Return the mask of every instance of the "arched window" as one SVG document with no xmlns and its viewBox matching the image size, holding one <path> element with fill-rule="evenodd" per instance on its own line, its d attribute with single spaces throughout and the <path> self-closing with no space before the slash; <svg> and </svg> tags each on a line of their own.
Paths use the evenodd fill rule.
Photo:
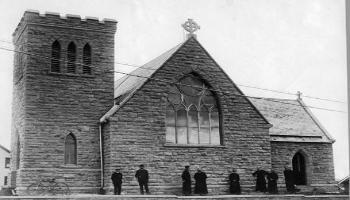
<svg viewBox="0 0 350 200">
<path fill-rule="evenodd" d="M 74 43 L 72 42 L 68 45 L 67 54 L 67 61 L 68 59 L 67 68 L 67 73 L 75 73 L 76 71 L 76 47 Z"/>
<path fill-rule="evenodd" d="M 83 49 L 83 74 L 91 74 L 91 48 L 89 44 L 86 44 Z"/>
<path fill-rule="evenodd" d="M 178 83 L 171 87 L 167 99 L 168 103 L 166 115 L 166 143 L 183 144 L 200 144 L 219 145 L 221 140 L 219 130 L 220 126 L 219 119 L 219 112 L 216 98 L 214 93 L 208 89 L 208 86 L 197 76 L 193 74 L 189 74 L 182 78 Z"/>
<path fill-rule="evenodd" d="M 293 170 L 295 177 L 295 184 L 298 185 L 306 185 L 306 162 L 305 157 L 301 154 L 303 153 L 298 152 L 293 156 L 292 160 L 292 164 Z"/>
<path fill-rule="evenodd" d="M 76 140 L 73 134 L 71 133 L 67 135 L 65 139 L 65 150 L 64 163 L 67 164 L 77 164 L 77 145 Z"/>
<path fill-rule="evenodd" d="M 52 44 L 51 51 L 51 72 L 60 72 L 60 59 L 61 47 L 58 41 L 57 40 Z"/>
</svg>

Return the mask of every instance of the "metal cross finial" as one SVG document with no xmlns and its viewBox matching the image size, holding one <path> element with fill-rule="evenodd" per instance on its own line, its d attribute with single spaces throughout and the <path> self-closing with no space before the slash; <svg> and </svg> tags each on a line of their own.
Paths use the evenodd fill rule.
<svg viewBox="0 0 350 200">
<path fill-rule="evenodd" d="M 300 100 L 301 100 L 302 93 L 299 91 L 297 93 L 297 99 Z"/>
<path fill-rule="evenodd" d="M 189 32 L 190 35 L 193 35 L 194 32 L 200 29 L 200 26 L 195 22 L 191 19 L 188 19 L 183 25 L 182 23 L 182 27 L 188 32 Z"/>
</svg>

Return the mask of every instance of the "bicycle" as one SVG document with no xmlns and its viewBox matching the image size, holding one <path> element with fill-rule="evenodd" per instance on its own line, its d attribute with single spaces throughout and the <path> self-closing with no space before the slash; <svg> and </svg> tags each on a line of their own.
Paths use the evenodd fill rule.
<svg viewBox="0 0 350 200">
<path fill-rule="evenodd" d="M 70 194 L 70 190 L 68 185 L 65 183 L 61 182 L 57 182 L 55 178 L 51 178 L 49 179 L 41 179 L 35 183 L 30 184 L 27 188 L 27 193 L 30 195 L 66 195 Z"/>
</svg>

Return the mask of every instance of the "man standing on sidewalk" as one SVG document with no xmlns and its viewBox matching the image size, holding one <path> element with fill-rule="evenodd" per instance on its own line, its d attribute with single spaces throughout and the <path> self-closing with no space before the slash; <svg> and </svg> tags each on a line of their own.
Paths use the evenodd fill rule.
<svg viewBox="0 0 350 200">
<path fill-rule="evenodd" d="M 121 194 L 122 178 L 122 173 L 121 173 L 119 168 L 117 168 L 112 174 L 111 178 L 114 186 L 114 195 L 119 195 Z"/>
<path fill-rule="evenodd" d="M 140 193 L 143 194 L 144 194 L 144 189 L 145 189 L 147 194 L 149 194 L 148 183 L 149 177 L 148 172 L 145 168 L 144 170 L 144 166 L 142 163 L 139 167 L 141 168 L 137 170 L 135 176 L 137 179 L 139 183 L 140 189 Z"/>
</svg>

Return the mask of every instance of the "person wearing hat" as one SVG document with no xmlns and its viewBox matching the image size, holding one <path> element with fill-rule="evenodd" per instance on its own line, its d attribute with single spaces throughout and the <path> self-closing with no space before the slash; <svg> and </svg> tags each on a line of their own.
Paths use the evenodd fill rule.
<svg viewBox="0 0 350 200">
<path fill-rule="evenodd" d="M 184 170 L 182 174 L 182 179 L 183 183 L 182 187 L 183 195 L 190 195 L 191 193 L 191 176 L 189 170 L 190 166 L 188 165 L 186 165 Z"/>
<path fill-rule="evenodd" d="M 144 189 L 145 189 L 147 194 L 149 194 L 148 183 L 149 177 L 148 172 L 145 168 L 144 170 L 144 165 L 142 164 L 138 166 L 141 168 L 137 170 L 135 176 L 137 179 L 139 183 L 140 191 L 141 194 L 144 194 Z"/>
<path fill-rule="evenodd" d="M 114 195 L 119 195 L 121 194 L 122 178 L 122 173 L 121 173 L 119 168 L 117 168 L 112 174 L 111 178 L 114 186 Z"/>
<path fill-rule="evenodd" d="M 207 176 L 205 172 L 204 172 L 199 168 L 198 167 L 197 171 L 194 176 L 195 182 L 195 192 L 193 193 L 199 194 L 201 195 L 206 194 L 208 193 L 206 180 L 207 178 Z"/>
<path fill-rule="evenodd" d="M 267 190 L 266 185 L 266 181 L 265 177 L 267 174 L 268 173 L 264 170 L 261 170 L 258 166 L 257 169 L 252 175 L 255 177 L 256 177 L 256 186 L 255 191 L 266 192 Z"/>
<path fill-rule="evenodd" d="M 277 173 L 273 170 L 271 170 L 270 173 L 267 174 L 268 185 L 268 189 L 267 187 L 269 193 L 273 194 L 277 194 L 278 193 L 278 189 L 277 184 L 278 177 Z"/>
<path fill-rule="evenodd" d="M 235 169 L 232 169 L 232 173 L 229 175 L 230 187 L 230 193 L 233 194 L 241 194 L 240 179 L 239 175 L 237 174 Z"/>
<path fill-rule="evenodd" d="M 295 174 L 287 164 L 285 167 L 284 173 L 286 188 L 288 193 L 294 193 L 296 192 L 295 183 Z"/>
</svg>

